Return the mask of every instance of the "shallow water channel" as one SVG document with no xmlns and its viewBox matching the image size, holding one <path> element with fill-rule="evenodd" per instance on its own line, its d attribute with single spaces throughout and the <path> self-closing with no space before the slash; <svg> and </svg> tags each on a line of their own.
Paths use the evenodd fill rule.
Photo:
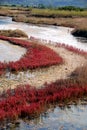
<svg viewBox="0 0 87 130">
<path fill-rule="evenodd" d="M 58 107 L 57 107 L 53 109 L 49 109 L 46 113 L 41 115 L 39 118 L 32 120 L 29 122 L 27 122 L 21 121 L 20 125 L 16 128 L 16 130 L 20 129 L 21 130 L 87 130 L 87 107 L 86 105 L 82 105 L 80 104 L 76 106 L 74 105 L 69 106 L 69 108 L 67 107 L 61 109 Z"/>
<path fill-rule="evenodd" d="M 50 26 L 52 25 L 48 26 L 49 25 L 45 26 L 47 25 L 38 26 L 24 23 L 18 22 L 20 23 L 14 22 L 13 22 L 11 18 L 7 17 L 0 17 L 0 29 L 5 30 L 12 29 L 12 30 L 16 29 L 20 29 L 24 31 L 26 34 L 27 32 L 28 37 L 31 37 L 32 36 L 38 39 L 45 40 L 47 40 L 47 42 L 52 41 L 54 41 L 51 43 L 56 44 L 56 42 L 58 43 L 62 43 L 74 46 L 75 47 L 82 49 L 87 51 L 87 39 L 83 38 L 77 38 L 71 35 L 71 31 L 74 29 L 72 28 L 57 26 Z M 5 20 L 5 24 L 4 22 Z M 7 20 L 7 24 L 6 22 Z"/>
<path fill-rule="evenodd" d="M 18 130 L 87 130 L 87 105 L 83 105 L 79 103 L 77 106 L 73 105 L 71 105 L 68 109 L 67 107 L 60 109 L 60 108 L 56 106 L 54 109 L 49 109 L 45 114 L 39 115 L 41 116 L 37 119 L 32 120 L 27 122 L 21 121 L 20 125 L 17 127 L 13 129 Z M 80 38 L 76 38 L 70 34 L 71 30 L 74 30 L 71 28 L 60 27 L 50 26 L 42 26 L 28 25 L 28 24 L 12 22 L 11 19 L 11 18 L 0 17 L 0 29 L 5 29 L 3 30 L 12 29 L 20 29 L 24 31 L 28 34 L 29 37 L 32 36 L 36 38 L 38 38 L 49 41 L 50 40 L 54 42 L 64 43 L 67 44 L 71 45 L 84 50 L 87 51 L 87 39 Z M 13 60 L 17 60 L 25 53 L 25 49 L 24 48 L 20 48 L 17 46 L 13 47 L 15 46 L 11 45 L 7 42 L 0 40 L 0 61 L 5 61 L 7 62 Z M 53 43 L 55 44 L 57 43 Z"/>
</svg>

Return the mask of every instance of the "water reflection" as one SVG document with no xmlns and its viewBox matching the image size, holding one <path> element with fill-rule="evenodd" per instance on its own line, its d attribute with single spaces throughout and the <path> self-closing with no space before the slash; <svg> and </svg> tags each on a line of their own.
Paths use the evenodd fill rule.
<svg viewBox="0 0 87 130">
<path fill-rule="evenodd" d="M 79 41 L 77 42 L 83 42 L 81 43 L 87 44 L 87 38 L 81 37 L 77 37 L 75 38 Z"/>
<path fill-rule="evenodd" d="M 21 122 L 20 126 L 15 130 L 19 129 L 20 130 L 87 130 L 87 105 L 83 106 L 85 105 L 80 105 L 74 106 L 76 105 L 71 105 L 70 108 L 67 108 L 67 107 L 63 109 L 61 109 L 58 107 L 55 108 L 51 110 L 51 109 L 47 111 L 48 112 L 42 115 L 37 119 L 31 120 L 31 121 L 26 123 L 26 122 L 21 121 Z"/>
</svg>

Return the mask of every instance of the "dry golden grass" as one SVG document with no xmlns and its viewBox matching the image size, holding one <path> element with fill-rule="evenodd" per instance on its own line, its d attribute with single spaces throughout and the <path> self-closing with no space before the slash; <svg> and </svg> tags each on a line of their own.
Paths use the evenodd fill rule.
<svg viewBox="0 0 87 130">
<path fill-rule="evenodd" d="M 22 31 L 18 29 L 14 30 L 0 30 L 0 35 L 4 36 L 13 37 L 26 37 L 27 38 L 28 37 L 27 34 Z"/>
<path fill-rule="evenodd" d="M 53 9 L 55 10 L 45 9 L 34 9 L 19 7 L 0 7 L 0 15 L 8 16 L 12 16 L 13 20 L 19 22 L 19 21 L 24 22 L 36 24 L 44 24 L 65 26 L 73 27 L 81 29 L 86 29 L 87 31 L 87 10 L 83 11 L 73 11 L 65 10 L 67 11 L 63 10 L 57 10 Z"/>
<path fill-rule="evenodd" d="M 79 82 L 81 84 L 87 84 L 87 62 L 84 66 L 82 63 L 82 66 L 75 69 L 74 73 L 73 71 L 70 77 L 72 78 L 72 80 Z"/>
</svg>

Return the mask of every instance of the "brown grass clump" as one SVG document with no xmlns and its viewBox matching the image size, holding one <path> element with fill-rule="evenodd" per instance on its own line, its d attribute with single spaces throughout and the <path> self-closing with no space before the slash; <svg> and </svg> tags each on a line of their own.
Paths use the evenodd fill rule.
<svg viewBox="0 0 87 130">
<path fill-rule="evenodd" d="M 1 36 L 14 37 L 26 37 L 27 38 L 28 37 L 27 34 L 22 31 L 18 29 L 14 30 L 0 30 L 0 34 Z"/>
<path fill-rule="evenodd" d="M 82 67 L 77 67 L 79 68 L 75 69 L 74 73 L 73 71 L 72 74 L 69 76 L 73 79 L 71 80 L 75 80 L 82 84 L 87 84 L 87 62 L 84 66 L 83 64 Z"/>
<path fill-rule="evenodd" d="M 18 22 L 25 22 L 26 24 L 28 17 L 27 19 L 26 15 L 22 14 L 18 14 L 18 15 L 13 17 L 12 20 Z"/>
</svg>

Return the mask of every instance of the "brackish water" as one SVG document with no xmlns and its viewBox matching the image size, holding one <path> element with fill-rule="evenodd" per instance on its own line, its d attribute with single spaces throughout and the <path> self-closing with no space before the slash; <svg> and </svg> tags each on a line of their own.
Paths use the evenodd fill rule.
<svg viewBox="0 0 87 130">
<path fill-rule="evenodd" d="M 61 109 L 58 107 L 57 107 L 53 109 L 49 109 L 46 113 L 42 115 L 37 119 L 31 120 L 30 122 L 26 121 L 28 122 L 21 121 L 20 125 L 14 130 L 87 130 L 87 105 L 82 105 L 80 104 L 76 106 L 73 105 L 69 106 L 71 108 L 66 108 L 68 107 Z"/>
<path fill-rule="evenodd" d="M 16 130 L 87 130 L 87 105 L 82 105 L 79 101 L 79 103 L 77 106 L 73 105 L 69 106 L 69 108 L 66 107 L 61 109 L 60 108 L 56 106 L 57 107 L 48 110 L 45 114 L 41 114 L 39 118 L 29 121 L 26 122 L 22 120 L 21 121 L 20 125 L 17 127 L 13 129 Z M 68 44 L 87 51 L 87 40 L 82 38 L 75 38 L 75 37 L 71 35 L 70 31 L 73 29 L 69 28 L 61 27 L 49 26 L 41 27 L 33 25 L 28 25 L 28 24 L 12 22 L 11 19 L 3 18 L 3 21 L 0 17 L 0 29 L 20 29 L 24 31 L 28 34 L 29 38 L 31 36 L 45 40 L 49 41 L 50 40 L 54 42 L 58 42 Z M 6 21 L 7 21 L 7 23 L 3 22 Z M 1 44 L 3 42 L 1 41 L 0 41 Z M 57 43 L 52 43 L 55 44 Z"/>
</svg>

